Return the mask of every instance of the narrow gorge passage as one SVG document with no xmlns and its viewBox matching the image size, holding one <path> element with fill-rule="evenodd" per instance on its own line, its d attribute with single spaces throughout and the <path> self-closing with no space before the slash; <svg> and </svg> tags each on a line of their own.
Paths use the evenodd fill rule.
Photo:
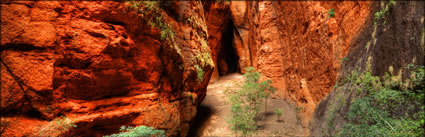
<svg viewBox="0 0 425 137">
<path fill-rule="evenodd" d="M 0 137 L 72 137 L 151 136 L 160 137 L 237 136 L 313 136 L 317 137 L 338 136 L 425 136 L 425 86 L 425 13 L 425 1 L 382 0 L 378 1 L 239 1 L 235 0 L 197 1 L 136 0 L 116 1 L 29 1 L 7 0 L 0 3 L 1 20 L 0 51 Z M 235 134 L 232 125 L 240 131 Z M 266 92 L 277 90 L 269 96 Z"/>
<path fill-rule="evenodd" d="M 232 131 L 227 121 L 231 114 L 230 109 L 231 105 L 228 98 L 232 93 L 228 92 L 227 89 L 237 89 L 239 84 L 243 83 L 243 76 L 238 73 L 233 73 L 228 75 L 220 77 L 220 79 L 216 82 L 208 85 L 207 94 L 204 100 L 199 106 L 194 122 L 188 135 L 193 137 L 198 136 L 237 136 Z M 308 128 L 302 127 L 299 122 L 300 122 L 296 111 L 296 107 L 294 103 L 289 103 L 285 100 L 273 99 L 269 98 L 267 109 L 269 111 L 265 113 L 263 109 L 258 118 L 258 131 L 253 135 L 264 136 L 276 135 L 281 136 L 304 136 L 308 135 Z M 282 120 L 277 122 L 277 118 L 273 111 L 278 108 L 284 111 L 280 119 Z"/>
<path fill-rule="evenodd" d="M 220 45 L 220 49 L 217 56 L 217 67 L 219 74 L 219 76 L 223 76 L 229 74 L 237 72 L 241 72 L 239 65 L 239 57 L 236 52 L 233 42 L 234 27 L 232 21 L 229 21 L 229 23 L 227 23 L 226 27 L 222 35 L 222 39 Z"/>
</svg>

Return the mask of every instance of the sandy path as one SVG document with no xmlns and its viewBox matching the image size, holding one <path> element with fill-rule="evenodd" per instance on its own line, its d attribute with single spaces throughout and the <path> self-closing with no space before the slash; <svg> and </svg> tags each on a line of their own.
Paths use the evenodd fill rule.
<svg viewBox="0 0 425 137">
<path fill-rule="evenodd" d="M 229 125 L 226 121 L 230 115 L 230 104 L 228 97 L 230 93 L 224 92 L 229 88 L 238 88 L 237 84 L 243 84 L 243 78 L 241 74 L 236 73 L 221 77 L 220 80 L 208 86 L 208 91 L 206 97 L 198 109 L 198 112 L 193 125 L 189 133 L 189 136 L 232 136 L 236 136 L 236 134 L 232 132 Z M 258 131 L 252 135 L 256 136 L 304 136 L 308 135 L 307 128 L 303 128 L 299 123 L 297 116 L 296 108 L 294 104 L 283 100 L 273 99 L 268 98 L 268 113 L 261 112 L 259 119 L 262 119 L 257 122 L 258 126 Z M 278 108 L 282 109 L 284 114 L 280 117 L 281 121 L 277 121 L 277 118 L 273 111 Z"/>
</svg>

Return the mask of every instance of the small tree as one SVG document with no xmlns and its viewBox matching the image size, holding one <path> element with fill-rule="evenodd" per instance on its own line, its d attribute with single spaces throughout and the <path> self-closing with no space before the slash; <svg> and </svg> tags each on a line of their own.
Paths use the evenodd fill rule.
<svg viewBox="0 0 425 137">
<path fill-rule="evenodd" d="M 265 111 L 263 112 L 267 113 L 267 100 L 270 95 L 270 94 L 271 93 L 275 93 L 275 90 L 277 90 L 273 87 L 269 85 L 273 82 L 271 80 L 267 80 L 265 81 L 261 83 L 260 82 L 260 87 L 265 89 L 261 89 L 259 90 L 264 92 L 261 92 L 260 96 L 264 98 L 264 105 Z M 268 91 L 271 92 L 269 93 L 264 91 Z"/>
<path fill-rule="evenodd" d="M 242 102 L 241 97 L 238 95 L 232 95 L 230 98 L 232 104 L 231 109 L 231 117 L 228 121 L 229 124 L 231 124 L 231 128 L 237 135 L 238 131 L 241 131 L 244 136 L 245 136 L 251 133 L 256 128 L 255 124 L 256 124 L 254 120 L 255 116 L 255 111 L 253 111 L 249 105 L 246 105 L 246 103 Z"/>
<path fill-rule="evenodd" d="M 275 112 L 276 116 L 277 114 L 278 121 L 280 121 L 280 117 L 282 114 L 282 113 L 281 109 L 276 109 Z"/>
<path fill-rule="evenodd" d="M 232 130 L 236 132 L 241 131 L 244 136 L 248 135 L 255 131 L 256 127 L 256 123 L 255 119 L 258 113 L 260 112 L 262 104 L 261 98 L 265 98 L 269 96 L 268 91 L 274 91 L 274 88 L 270 86 L 271 82 L 270 80 L 259 82 L 260 77 L 261 77 L 260 73 L 255 71 L 253 67 L 245 68 L 246 72 L 244 75 L 245 80 L 243 85 L 240 90 L 237 91 L 235 95 L 230 96 L 230 101 L 232 105 L 231 108 L 231 117 L 228 121 L 231 125 Z"/>
</svg>

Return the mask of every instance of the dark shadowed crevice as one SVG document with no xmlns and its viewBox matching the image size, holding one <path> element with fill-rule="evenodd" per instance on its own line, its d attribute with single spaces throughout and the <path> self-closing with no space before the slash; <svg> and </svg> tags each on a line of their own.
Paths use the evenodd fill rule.
<svg viewBox="0 0 425 137">
<path fill-rule="evenodd" d="M 126 23 L 119 21 L 106 20 L 103 22 L 108 23 L 113 25 L 126 26 Z"/>
<path fill-rule="evenodd" d="M 218 71 L 220 76 L 222 76 L 233 73 L 238 72 L 240 72 L 239 61 L 239 57 L 236 52 L 235 46 L 234 46 L 233 42 L 234 36 L 233 38 L 234 28 L 233 22 L 231 19 L 227 24 L 225 29 L 223 32 L 222 39 L 220 44 L 222 45 L 220 48 L 219 53 L 217 53 L 218 57 L 217 64 Z"/>
<path fill-rule="evenodd" d="M 231 14 L 230 10 L 226 9 L 226 11 L 224 11 L 229 13 L 223 17 L 226 21 L 219 27 L 223 27 L 224 29 L 221 28 L 222 32 L 219 32 L 222 34 L 216 46 L 217 46 L 214 50 L 216 53 L 217 60 L 216 68 L 220 77 L 220 79 L 224 79 L 229 78 L 230 74 L 235 73 L 240 73 L 241 71 L 239 64 L 239 54 L 236 49 L 234 42 L 234 36 L 236 29 L 233 22 L 231 18 Z M 217 115 L 221 110 L 216 108 L 217 106 L 210 104 L 214 104 L 212 102 L 220 104 L 224 104 L 224 102 L 218 100 L 212 92 L 215 92 L 214 89 L 208 89 L 208 93 L 205 98 L 202 102 L 197 109 L 197 113 L 194 119 L 192 120 L 191 127 L 188 133 L 188 137 L 193 137 L 200 136 L 209 130 L 208 128 L 213 120 L 212 119 L 213 117 L 217 117 Z M 209 10 L 212 3 L 207 2 L 205 7 Z M 224 126 L 225 122 L 221 121 Z"/>
<path fill-rule="evenodd" d="M 200 134 L 202 134 L 203 131 L 206 130 L 206 124 L 211 117 L 213 112 L 211 106 L 200 105 L 198 108 L 197 114 L 194 119 L 191 127 L 188 133 L 188 137 L 194 137 Z"/>
<path fill-rule="evenodd" d="M 0 51 L 8 50 L 23 51 L 28 51 L 40 50 L 44 50 L 48 49 L 44 47 L 39 47 L 29 44 L 4 44 L 6 45 L 1 45 L 0 47 Z"/>
</svg>

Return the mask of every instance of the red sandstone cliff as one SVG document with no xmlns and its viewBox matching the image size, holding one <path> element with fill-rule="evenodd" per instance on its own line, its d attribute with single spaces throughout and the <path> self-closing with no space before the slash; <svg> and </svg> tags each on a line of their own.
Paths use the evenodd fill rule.
<svg viewBox="0 0 425 137">
<path fill-rule="evenodd" d="M 357 32 L 357 38 L 351 41 L 349 50 L 339 72 L 335 86 L 326 97 L 322 98 L 315 109 L 310 125 L 311 135 L 320 136 L 334 136 L 340 134 L 344 129 L 345 124 L 351 122 L 349 117 L 350 109 L 359 110 L 355 107 L 355 101 L 364 98 L 358 94 L 359 92 L 356 86 L 357 81 L 351 81 L 345 82 L 349 76 L 356 72 L 360 74 L 368 72 L 373 76 L 384 78 L 386 74 L 391 74 L 394 81 L 406 83 L 412 75 L 412 70 L 408 69 L 409 64 L 425 66 L 425 34 L 424 23 L 425 15 L 424 11 L 425 5 L 425 1 L 397 1 L 392 5 L 387 1 L 370 2 L 370 11 L 362 29 Z M 386 7 L 390 7 L 387 13 L 380 19 L 376 19 L 376 13 Z M 402 106 L 412 108 L 416 107 L 413 103 L 409 103 Z M 404 113 L 399 108 L 391 110 Z M 409 124 L 399 127 L 404 130 Z M 405 136 L 412 133 L 406 132 L 401 135 Z M 371 101 L 379 100 L 374 97 Z M 352 27 L 346 26 L 347 30 Z M 390 103 L 388 101 L 388 105 L 395 105 Z M 361 117 L 365 116 L 362 112 Z"/>
<path fill-rule="evenodd" d="M 296 102 L 298 107 L 303 107 L 303 127 L 307 125 L 315 107 L 323 97 L 329 93 L 335 83 L 336 77 L 339 70 L 342 58 L 347 54 L 351 42 L 356 39 L 359 32 L 363 27 L 370 9 L 370 2 L 355 2 L 351 1 L 341 2 L 321 2 L 317 1 L 309 2 L 268 1 L 256 2 L 233 1 L 229 2 L 214 3 L 207 12 L 207 23 L 209 31 L 211 31 L 209 40 L 215 43 L 221 43 L 216 41 L 222 39 L 222 34 L 216 32 L 220 29 L 224 29 L 227 23 L 233 23 L 233 39 L 231 43 L 226 45 L 211 45 L 213 58 L 218 69 L 222 67 L 220 60 L 213 56 L 222 52 L 220 46 L 232 46 L 239 58 L 238 65 L 243 73 L 243 68 L 250 66 L 254 66 L 268 79 L 272 79 L 273 85 L 278 89 L 276 96 L 283 99 L 288 99 Z M 333 8 L 335 11 L 335 17 L 328 17 L 328 11 Z M 215 79 L 214 75 L 218 75 L 215 70 L 212 79 Z M 216 18 L 221 18 L 225 20 L 216 21 Z M 233 20 L 227 21 L 228 17 Z"/>
<path fill-rule="evenodd" d="M 145 125 L 165 130 L 168 136 L 186 136 L 192 119 L 196 113 L 196 107 L 204 98 L 213 67 L 207 42 L 208 33 L 206 28 L 202 5 L 198 2 L 152 2 L 162 18 L 156 27 L 149 26 L 151 21 L 146 17 L 147 13 L 139 12 L 137 8 L 143 8 L 147 2 L 117 2 L 109 1 L 105 2 L 29 1 L 1 2 L 1 108 L 2 122 L 9 123 L 2 136 L 35 136 L 40 135 L 39 131 L 47 126 L 48 121 L 63 115 L 72 120 L 78 128 L 51 133 L 46 135 L 85 136 L 99 136 L 117 132 L 122 125 L 131 126 Z M 168 27 L 158 26 L 168 24 Z M 138 4 L 135 8 L 132 4 Z"/>
<path fill-rule="evenodd" d="M 395 63 L 398 67 L 407 65 L 406 58 L 415 57 L 414 63 L 423 64 L 423 43 L 417 41 L 413 43 L 409 42 L 394 45 L 393 43 L 399 43 L 406 37 L 417 38 L 424 34 L 403 34 L 396 40 L 388 38 L 378 45 L 393 45 L 394 48 L 378 48 L 374 51 L 358 49 L 358 45 L 369 46 L 374 44 L 367 40 L 370 33 L 377 37 L 376 32 L 370 32 L 376 11 L 386 5 L 382 2 L 361 1 L 363 2 L 350 1 L 249 1 L 233 1 L 231 2 L 220 2 L 212 4 L 211 8 L 207 10 L 208 29 L 214 31 L 225 28 L 226 24 L 233 23 L 231 33 L 233 33 L 232 42 L 228 44 L 210 45 L 213 56 L 225 52 L 223 46 L 233 47 L 238 57 L 238 63 L 239 71 L 243 72 L 243 67 L 253 66 L 262 73 L 265 79 L 271 79 L 277 90 L 275 97 L 296 102 L 297 106 L 301 107 L 302 125 L 307 128 L 317 104 L 331 92 L 340 72 L 345 72 L 354 68 L 366 66 L 350 66 L 341 71 L 341 64 L 346 63 L 356 64 L 349 57 L 366 55 L 366 59 L 354 61 L 362 61 L 369 60 L 365 53 L 372 52 L 382 60 L 371 63 L 376 65 L 373 75 L 383 75 L 387 68 L 381 66 L 387 66 L 400 60 L 403 62 Z M 418 2 L 401 2 L 401 6 L 411 6 L 408 12 L 417 19 L 402 19 L 406 26 L 398 24 L 387 25 L 391 27 L 397 25 L 402 28 L 406 28 L 410 32 L 420 31 L 421 25 L 423 26 L 423 13 L 418 12 L 422 3 Z M 212 79 L 215 79 L 216 71 L 221 71 L 222 65 L 220 58 L 213 58 L 217 68 L 214 72 Z M 222 33 L 211 33 L 209 39 L 214 41 L 218 39 L 225 42 Z M 408 55 L 412 50 L 406 49 L 407 45 L 412 45 L 413 51 L 419 44 L 422 49 Z M 402 16 L 402 11 L 397 11 L 392 18 L 405 18 L 410 16 Z M 382 57 L 392 55 L 395 59 L 388 61 Z M 321 110 L 316 108 L 316 113 L 329 111 L 327 109 Z M 334 10 L 334 16 L 329 15 L 330 9 Z M 383 36 L 395 34 L 388 31 L 388 34 L 378 34 Z M 404 33 L 395 28 L 391 28 L 400 33 Z M 218 17 L 226 20 L 216 21 Z M 217 12 L 222 14 L 208 15 Z M 399 56 L 394 54 L 402 52 Z M 388 20 L 395 22 L 399 20 Z M 228 17 L 232 21 L 227 21 Z M 333 99 L 326 99 L 332 101 Z"/>
<path fill-rule="evenodd" d="M 328 102 L 335 103 L 335 93 L 325 98 L 332 90 L 338 77 L 359 65 L 364 68 L 369 61 L 369 56 L 363 53 L 374 54 L 374 74 L 381 75 L 391 62 L 404 61 L 394 64 L 400 68 L 415 59 L 420 64 L 423 59 L 423 34 L 413 44 L 422 45 L 412 53 L 414 47 L 395 45 L 395 48 L 384 48 L 399 41 L 390 41 L 393 36 L 382 35 L 385 39 L 372 44 L 370 34 L 376 35 L 371 26 L 374 13 L 380 3 L 367 1 L 358 2 L 354 1 L 246 1 L 162 2 L 157 5 L 162 25 L 151 25 L 152 20 L 157 22 L 156 17 L 134 8 L 146 7 L 143 1 L 139 4 L 118 2 L 58 2 L 52 1 L 30 2 L 18 1 L 16 2 L 3 2 L 1 12 L 1 120 L 10 123 L 4 134 L 12 136 L 33 135 L 51 120 L 63 115 L 73 120 L 79 128 L 60 132 L 51 135 L 78 135 L 99 136 L 117 132 L 121 125 L 146 125 L 165 130 L 169 136 L 185 136 L 198 105 L 206 95 L 206 87 L 209 81 L 213 82 L 223 75 L 235 72 L 244 72 L 243 68 L 253 66 L 262 73 L 265 79 L 271 79 L 278 90 L 274 97 L 296 102 L 297 106 L 302 107 L 302 125 L 306 127 L 317 105 L 324 99 L 326 100 L 316 110 L 314 127 L 324 127 L 323 115 L 327 115 Z M 394 25 L 403 26 L 398 19 L 398 24 L 393 24 L 392 33 L 402 33 Z M 341 69 L 345 56 L 351 66 Z M 365 45 L 376 45 L 374 50 L 358 48 Z M 333 8 L 336 16 L 330 17 L 328 13 Z M 412 8 L 409 12 L 414 13 L 422 8 Z M 413 23 L 409 29 L 417 27 L 419 23 Z M 413 19 L 403 19 L 410 24 Z M 397 18 L 404 12 L 397 11 Z M 312 132 L 319 133 L 319 129 Z"/>
</svg>

